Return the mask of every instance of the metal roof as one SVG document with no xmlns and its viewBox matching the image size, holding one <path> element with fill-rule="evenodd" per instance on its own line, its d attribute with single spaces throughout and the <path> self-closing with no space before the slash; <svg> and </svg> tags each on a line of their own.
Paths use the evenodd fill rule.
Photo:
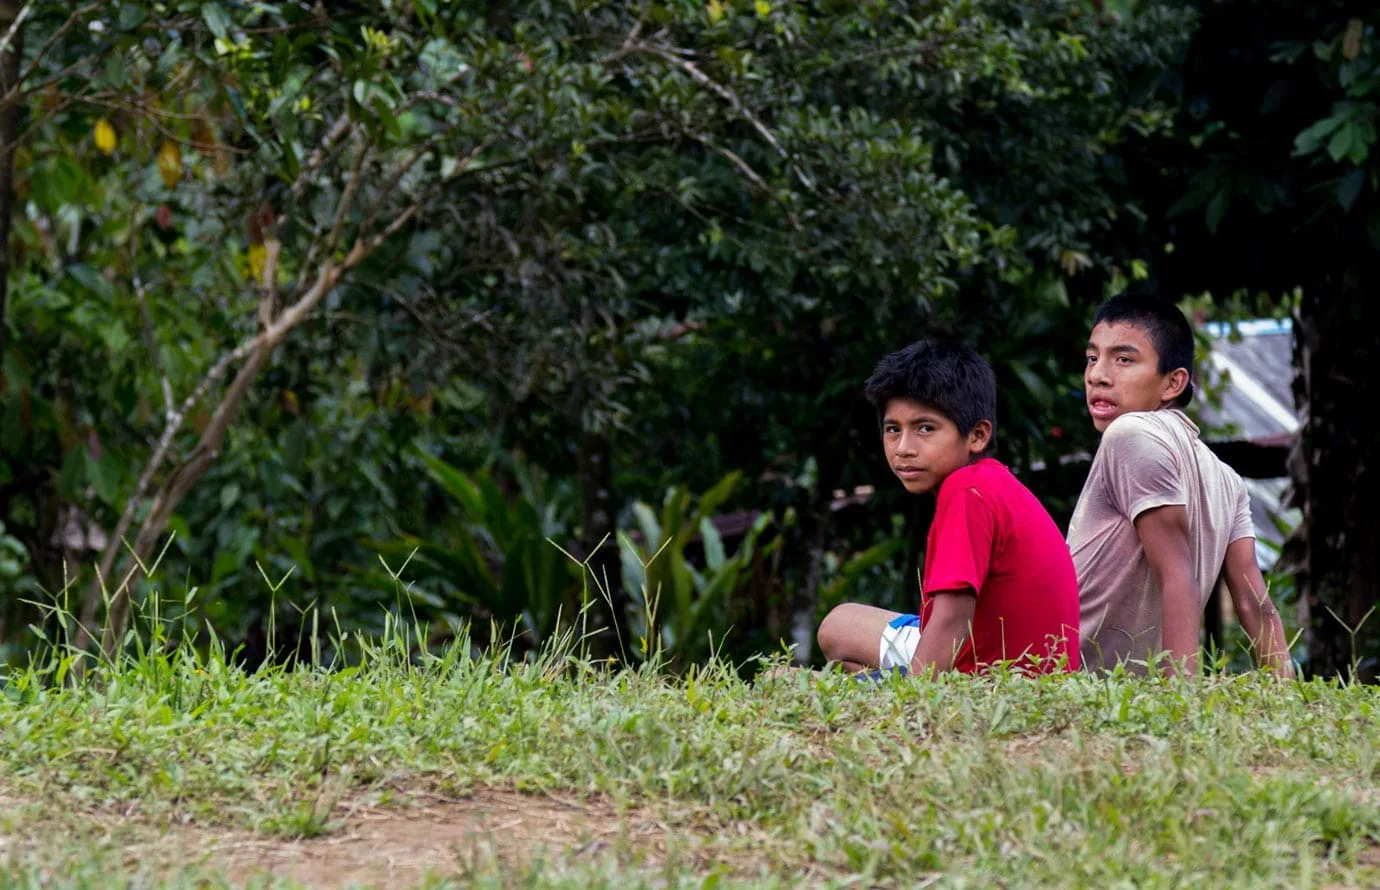
<svg viewBox="0 0 1380 890">
<path fill-rule="evenodd" d="M 1247 320 L 1233 324 L 1209 323 L 1202 326 L 1212 340 L 1209 362 L 1221 379 L 1209 381 L 1220 397 L 1218 406 L 1196 396 L 1190 409 L 1202 429 L 1204 441 L 1217 444 L 1239 442 L 1274 450 L 1288 448 L 1297 434 L 1299 426 L 1293 403 L 1293 334 L 1290 320 Z M 1258 560 L 1264 566 L 1273 565 L 1285 536 L 1281 523 L 1288 530 L 1301 520 L 1300 510 L 1284 507 L 1289 479 L 1282 477 L 1243 479 L 1250 494 Z"/>
<path fill-rule="evenodd" d="M 1292 326 L 1290 320 L 1245 320 L 1232 325 L 1208 322 L 1203 329 L 1213 338 L 1209 361 L 1221 377 L 1220 405 L 1210 404 L 1207 398 L 1194 398 L 1193 407 L 1206 441 L 1245 440 L 1259 445 L 1288 446 L 1299 429 L 1293 405 L 1292 384 L 1293 371 Z"/>
</svg>

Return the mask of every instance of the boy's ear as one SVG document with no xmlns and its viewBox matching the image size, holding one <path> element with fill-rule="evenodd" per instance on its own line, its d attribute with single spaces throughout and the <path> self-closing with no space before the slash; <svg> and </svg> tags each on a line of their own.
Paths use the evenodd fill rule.
<svg viewBox="0 0 1380 890">
<path fill-rule="evenodd" d="M 971 454 L 977 454 L 986 450 L 992 436 L 992 426 L 990 420 L 984 419 L 976 423 L 968 435 L 968 448 Z"/>
<path fill-rule="evenodd" d="M 1189 382 L 1189 371 L 1184 368 L 1176 368 L 1167 375 L 1164 389 L 1161 398 L 1162 402 L 1171 402 L 1175 400 L 1183 393 Z"/>
</svg>

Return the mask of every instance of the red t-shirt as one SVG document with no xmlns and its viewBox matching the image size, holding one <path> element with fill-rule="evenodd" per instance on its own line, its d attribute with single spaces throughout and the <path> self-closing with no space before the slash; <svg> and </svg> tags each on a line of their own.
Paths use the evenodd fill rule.
<svg viewBox="0 0 1380 890">
<path fill-rule="evenodd" d="M 955 670 L 970 674 L 999 662 L 1016 661 L 1019 667 L 1030 669 L 1029 655 L 1041 659 L 1037 671 L 1054 672 L 1057 657 L 1067 655 L 1064 669 L 1071 671 L 1079 667 L 1079 597 L 1075 572 L 1068 545 L 1048 512 L 1033 494 L 997 460 L 986 458 L 951 473 L 939 487 L 935 516 L 929 532 L 922 579 L 921 629 L 927 624 L 933 609 L 933 595 L 942 591 L 973 590 L 977 595 L 971 635 L 956 655 Z"/>
</svg>

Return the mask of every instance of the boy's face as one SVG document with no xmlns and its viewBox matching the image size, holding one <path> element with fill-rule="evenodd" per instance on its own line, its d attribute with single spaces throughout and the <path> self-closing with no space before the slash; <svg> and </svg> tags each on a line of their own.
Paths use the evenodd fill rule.
<svg viewBox="0 0 1380 890">
<path fill-rule="evenodd" d="M 882 441 L 887 462 L 907 490 L 914 494 L 936 491 L 945 478 L 955 470 L 968 464 L 986 447 L 991 429 L 989 421 L 980 421 L 967 436 L 961 435 L 955 423 L 932 407 L 909 399 L 893 399 L 887 404 L 882 423 Z"/>
<path fill-rule="evenodd" d="M 1086 400 L 1095 428 L 1102 433 L 1116 417 L 1129 412 L 1157 410 L 1170 402 L 1182 392 L 1188 376 L 1186 369 L 1176 369 L 1164 374 L 1159 373 L 1159 356 L 1147 331 L 1138 326 L 1120 322 L 1101 322 L 1093 328 L 1086 350 L 1085 385 Z"/>
</svg>

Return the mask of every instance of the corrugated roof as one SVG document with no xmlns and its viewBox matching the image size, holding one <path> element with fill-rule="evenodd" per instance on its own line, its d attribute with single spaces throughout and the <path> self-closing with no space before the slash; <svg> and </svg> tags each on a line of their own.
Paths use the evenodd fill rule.
<svg viewBox="0 0 1380 890">
<path fill-rule="evenodd" d="M 1224 378 L 1218 408 L 1196 397 L 1193 404 L 1206 441 L 1218 443 L 1240 441 L 1275 449 L 1287 448 L 1297 434 L 1298 423 L 1293 406 L 1293 334 L 1290 320 L 1250 320 L 1231 326 L 1211 322 L 1203 327 L 1213 340 L 1210 360 Z M 1273 564 L 1286 534 L 1279 527 L 1292 528 L 1302 519 L 1299 511 L 1282 505 L 1289 481 L 1285 477 L 1243 479 L 1250 494 L 1258 560 L 1265 567 Z"/>
<path fill-rule="evenodd" d="M 1196 413 L 1204 427 L 1205 439 L 1212 441 L 1242 439 L 1264 445 L 1286 445 L 1298 431 L 1298 422 L 1293 408 L 1292 383 L 1292 326 L 1288 320 L 1254 320 L 1239 323 L 1232 327 L 1216 323 L 1205 324 L 1205 329 L 1213 338 L 1210 360 L 1224 378 L 1220 406 L 1212 406 L 1205 400 L 1195 399 Z"/>
</svg>

